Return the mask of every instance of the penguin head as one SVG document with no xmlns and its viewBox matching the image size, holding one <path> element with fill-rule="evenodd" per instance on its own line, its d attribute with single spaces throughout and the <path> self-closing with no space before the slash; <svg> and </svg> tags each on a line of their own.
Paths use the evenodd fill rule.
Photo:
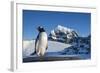
<svg viewBox="0 0 100 73">
<path fill-rule="evenodd" d="M 45 29 L 41 26 L 40 26 L 36 29 L 40 32 L 45 32 Z"/>
</svg>

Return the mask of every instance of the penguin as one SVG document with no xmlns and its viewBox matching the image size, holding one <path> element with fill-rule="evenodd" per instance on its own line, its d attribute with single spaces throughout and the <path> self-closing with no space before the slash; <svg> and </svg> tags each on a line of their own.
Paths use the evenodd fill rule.
<svg viewBox="0 0 100 73">
<path fill-rule="evenodd" d="M 39 56 L 44 56 L 45 53 L 48 47 L 48 39 L 47 34 L 45 30 L 42 26 L 39 26 L 37 29 L 39 33 L 37 36 L 36 40 L 35 41 L 35 50 L 31 55 L 37 54 Z"/>
</svg>

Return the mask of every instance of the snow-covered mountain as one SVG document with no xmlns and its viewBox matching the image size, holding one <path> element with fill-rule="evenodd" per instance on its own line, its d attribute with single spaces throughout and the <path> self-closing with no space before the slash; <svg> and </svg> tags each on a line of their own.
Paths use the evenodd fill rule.
<svg viewBox="0 0 100 73">
<path fill-rule="evenodd" d="M 62 42 L 66 43 L 70 43 L 76 40 L 74 39 L 78 37 L 78 33 L 73 29 L 68 28 L 60 25 L 58 25 L 55 29 L 51 30 L 50 34 L 49 35 L 49 39 Z"/>
</svg>

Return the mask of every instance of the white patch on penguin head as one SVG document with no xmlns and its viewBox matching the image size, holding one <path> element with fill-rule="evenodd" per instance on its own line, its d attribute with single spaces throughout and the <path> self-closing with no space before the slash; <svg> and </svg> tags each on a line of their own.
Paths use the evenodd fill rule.
<svg viewBox="0 0 100 73">
<path fill-rule="evenodd" d="M 45 29 L 41 26 L 40 26 L 36 29 L 40 32 L 45 32 Z"/>
</svg>

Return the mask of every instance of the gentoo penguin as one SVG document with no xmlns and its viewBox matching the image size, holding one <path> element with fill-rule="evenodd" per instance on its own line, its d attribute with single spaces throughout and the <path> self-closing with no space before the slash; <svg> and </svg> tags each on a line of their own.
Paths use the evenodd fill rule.
<svg viewBox="0 0 100 73">
<path fill-rule="evenodd" d="M 32 55 L 37 54 L 39 56 L 43 56 L 45 53 L 48 47 L 48 40 L 47 33 L 46 33 L 44 28 L 41 26 L 40 26 L 36 29 L 38 29 L 39 33 L 35 41 L 35 49 L 34 53 L 30 54 Z"/>
</svg>

